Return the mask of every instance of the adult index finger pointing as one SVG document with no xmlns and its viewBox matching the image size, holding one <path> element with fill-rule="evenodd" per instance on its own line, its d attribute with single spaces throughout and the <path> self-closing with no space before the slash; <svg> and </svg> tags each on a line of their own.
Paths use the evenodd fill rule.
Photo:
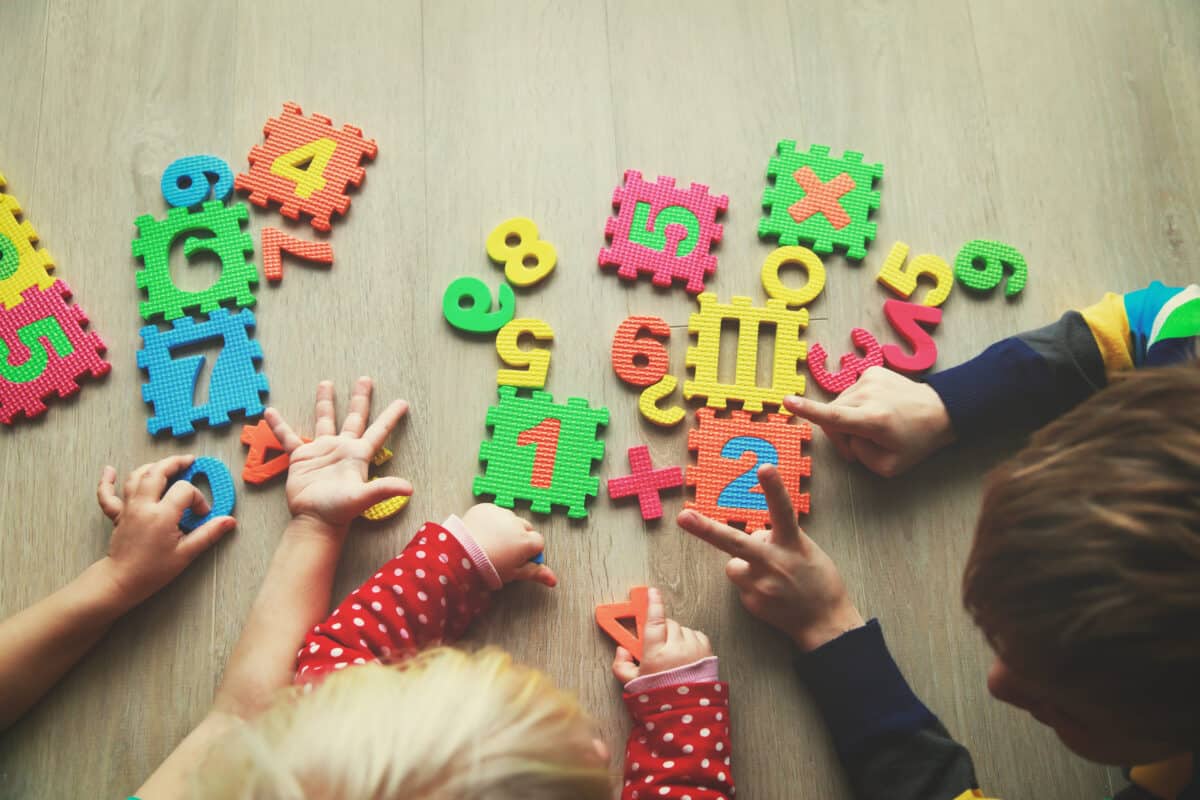
<svg viewBox="0 0 1200 800">
<path fill-rule="evenodd" d="M 763 561 L 763 543 L 756 542 L 747 534 L 708 518 L 692 510 L 683 510 L 677 518 L 677 523 L 686 531 L 730 555 L 752 562 Z"/>
</svg>

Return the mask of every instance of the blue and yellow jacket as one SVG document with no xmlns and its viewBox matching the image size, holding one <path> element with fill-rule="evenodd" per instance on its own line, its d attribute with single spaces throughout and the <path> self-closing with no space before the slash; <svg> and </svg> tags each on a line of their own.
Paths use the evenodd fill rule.
<svg viewBox="0 0 1200 800">
<path fill-rule="evenodd" d="M 1068 312 L 1051 325 L 998 342 L 967 363 L 926 378 L 944 402 L 960 441 L 999 430 L 1031 430 L 1061 415 L 1107 384 L 1110 375 L 1123 370 L 1176 363 L 1196 358 L 1200 331 L 1200 285 L 1176 288 L 1157 283 L 1123 296 L 1109 293 L 1092 307 Z M 830 729 L 838 753 L 858 798 L 898 800 L 960 800 L 981 797 L 970 756 L 912 691 L 888 651 L 879 623 L 874 620 L 797 659 L 798 671 L 810 689 Z M 1115 800 L 1200 800 L 1200 765 L 1190 753 L 1169 762 L 1130 770 L 1131 784 Z"/>
</svg>

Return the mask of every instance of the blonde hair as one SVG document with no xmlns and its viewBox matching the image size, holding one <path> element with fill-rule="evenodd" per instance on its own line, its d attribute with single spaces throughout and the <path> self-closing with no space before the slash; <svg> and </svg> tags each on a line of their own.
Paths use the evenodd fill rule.
<svg viewBox="0 0 1200 800">
<path fill-rule="evenodd" d="M 544 673 L 514 663 L 508 654 L 492 648 L 473 653 L 439 647 L 394 666 L 367 664 L 337 672 L 308 692 L 291 689 L 258 718 L 243 724 L 215 746 L 197 776 L 195 797 L 247 800 L 406 800 L 608 800 L 612 791 L 606 765 L 589 756 L 592 724 L 575 697 L 555 687 Z"/>
</svg>

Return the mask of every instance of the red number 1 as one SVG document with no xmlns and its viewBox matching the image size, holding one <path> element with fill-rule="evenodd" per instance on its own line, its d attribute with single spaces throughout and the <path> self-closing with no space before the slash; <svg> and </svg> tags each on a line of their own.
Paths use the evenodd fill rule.
<svg viewBox="0 0 1200 800">
<path fill-rule="evenodd" d="M 546 418 L 536 426 L 519 434 L 517 438 L 517 446 L 535 445 L 534 461 L 530 485 L 537 488 L 550 488 L 555 464 L 561 421 L 555 418 Z"/>
</svg>

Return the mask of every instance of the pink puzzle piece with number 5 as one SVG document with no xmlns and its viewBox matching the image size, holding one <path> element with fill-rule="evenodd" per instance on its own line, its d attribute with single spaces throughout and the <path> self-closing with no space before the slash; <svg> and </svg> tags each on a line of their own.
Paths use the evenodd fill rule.
<svg viewBox="0 0 1200 800">
<path fill-rule="evenodd" d="M 882 347 L 882 354 L 888 367 L 899 372 L 908 374 L 919 373 L 932 367 L 937 357 L 937 347 L 930 334 L 920 323 L 927 325 L 931 328 L 935 327 L 941 322 L 942 314 L 941 308 L 894 300 L 886 300 L 884 306 L 885 315 L 897 334 L 907 341 L 913 351 L 910 356 L 899 345 L 889 344 Z"/>
<path fill-rule="evenodd" d="M 852 343 L 864 354 L 847 353 L 841 357 L 839 372 L 831 373 L 826 369 L 827 353 L 820 344 L 813 344 L 809 349 L 807 357 L 808 368 L 814 380 L 821 388 L 830 393 L 839 394 L 855 383 L 864 371 L 873 366 L 883 366 L 884 360 L 882 350 L 876 338 L 867 330 L 860 328 L 854 328 L 851 333 Z"/>
</svg>

